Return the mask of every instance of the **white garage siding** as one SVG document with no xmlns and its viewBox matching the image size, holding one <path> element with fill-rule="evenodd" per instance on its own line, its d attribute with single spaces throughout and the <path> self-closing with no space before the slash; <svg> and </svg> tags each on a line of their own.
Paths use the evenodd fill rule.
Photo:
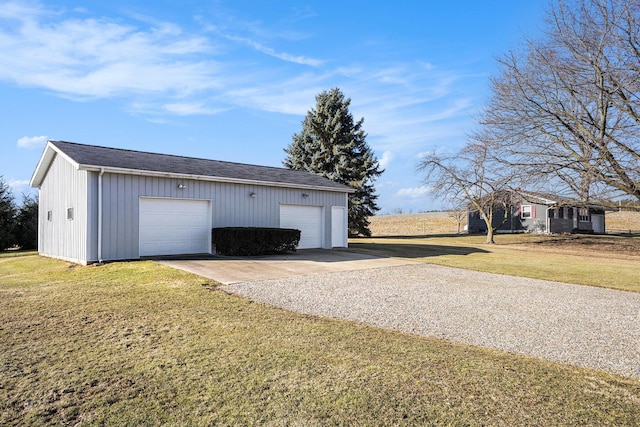
<svg viewBox="0 0 640 427">
<path fill-rule="evenodd" d="M 319 248 L 323 247 L 323 208 L 319 206 L 291 205 L 281 205 L 280 210 L 280 227 L 297 229 L 301 231 L 300 241 L 298 247 L 300 249 Z"/>
<path fill-rule="evenodd" d="M 346 206 L 347 197 L 344 193 L 328 191 L 274 187 L 254 185 L 132 175 L 105 173 L 103 177 L 103 211 L 102 256 L 104 260 L 133 259 L 138 258 L 141 253 L 139 245 L 139 199 L 144 198 L 165 198 L 211 200 L 211 228 L 218 227 L 239 226 L 280 227 L 280 205 L 307 205 L 317 207 L 326 206 L 322 214 L 322 245 L 317 247 L 331 248 L 331 206 Z M 89 172 L 89 185 L 93 194 L 98 194 L 98 173 Z M 92 233 L 96 234 L 98 221 L 96 208 L 90 218 Z M 93 257 L 88 259 L 95 261 L 95 249 L 91 248 Z M 183 189 L 179 189 L 179 184 L 185 185 Z M 255 197 L 251 197 L 250 193 L 255 193 Z"/>
<path fill-rule="evenodd" d="M 139 205 L 139 244 L 140 256 L 168 255 L 210 253 L 211 249 L 211 223 L 210 202 L 205 200 L 176 199 L 166 198 L 141 198 Z"/>
<path fill-rule="evenodd" d="M 40 254 L 78 263 L 85 264 L 93 258 L 87 256 L 88 248 L 92 236 L 88 224 L 93 211 L 87 195 L 87 171 L 77 171 L 68 161 L 58 155 L 54 159 L 40 188 L 39 195 L 38 218 L 38 250 Z M 69 208 L 73 208 L 73 219 L 67 219 L 67 212 Z"/>
</svg>

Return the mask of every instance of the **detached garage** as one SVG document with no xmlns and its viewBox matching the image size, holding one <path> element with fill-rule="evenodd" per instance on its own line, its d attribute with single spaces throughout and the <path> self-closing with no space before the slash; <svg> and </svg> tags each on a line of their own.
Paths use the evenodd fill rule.
<svg viewBox="0 0 640 427">
<path fill-rule="evenodd" d="M 49 141 L 31 179 L 31 187 L 39 187 L 39 254 L 83 264 L 99 261 L 134 259 L 148 256 L 211 253 L 211 228 L 240 226 L 295 228 L 301 230 L 300 249 L 347 247 L 347 225 L 346 216 L 348 195 L 353 189 L 321 177 L 302 171 L 86 145 L 60 141 Z"/>
</svg>

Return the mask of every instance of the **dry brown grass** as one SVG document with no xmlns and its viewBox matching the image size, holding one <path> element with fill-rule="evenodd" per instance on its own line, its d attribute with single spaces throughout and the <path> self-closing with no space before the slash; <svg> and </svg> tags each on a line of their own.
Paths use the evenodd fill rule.
<svg viewBox="0 0 640 427">
<path fill-rule="evenodd" d="M 374 216 L 370 218 L 370 227 L 373 236 L 410 236 L 436 234 L 452 234 L 457 232 L 457 220 L 446 212 L 431 212 L 429 213 L 389 215 Z M 467 222 L 465 217 L 460 225 L 461 231 Z"/>
<path fill-rule="evenodd" d="M 443 234 L 453 234 L 457 232 L 457 220 L 447 212 L 433 212 L 431 213 L 389 215 L 383 215 L 375 216 L 370 218 L 370 228 L 372 232 L 372 236 L 409 236 Z M 624 211 L 620 212 L 607 212 L 606 217 L 606 222 L 607 232 L 614 233 L 627 232 L 640 233 L 640 212 L 635 212 Z M 466 218 L 464 218 L 461 224 L 461 229 L 467 224 Z"/>
<path fill-rule="evenodd" d="M 500 352 L 380 329 L 353 323 L 291 313 L 248 301 L 217 290 L 214 282 L 148 261 L 111 263 L 103 266 L 81 267 L 42 257 L 8 255 L 0 258 L 0 426 L 47 425 L 148 425 L 345 426 L 484 425 L 533 426 L 638 425 L 640 414 L 640 381 Z M 450 240 L 480 237 L 466 236 Z"/>
<path fill-rule="evenodd" d="M 640 271 L 638 267 L 640 260 L 640 237 L 596 235 L 539 236 L 534 234 L 499 234 L 494 245 L 485 244 L 485 235 L 457 235 L 399 236 L 384 236 L 350 239 L 350 250 L 378 256 L 411 258 L 429 263 L 478 271 L 601 287 L 640 292 Z"/>
<path fill-rule="evenodd" d="M 640 233 L 640 212 L 623 211 L 619 212 L 606 212 L 606 224 L 607 232 L 611 233 L 622 232 L 627 232 Z"/>
</svg>

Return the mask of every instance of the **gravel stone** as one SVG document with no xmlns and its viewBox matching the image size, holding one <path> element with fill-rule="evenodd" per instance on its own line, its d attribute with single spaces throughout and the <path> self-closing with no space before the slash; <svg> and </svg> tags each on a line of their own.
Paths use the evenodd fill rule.
<svg viewBox="0 0 640 427">
<path fill-rule="evenodd" d="M 640 379 L 640 294 L 615 290 L 524 278 L 425 264 L 400 266 L 300 276 L 289 278 L 225 285 L 222 289 L 246 298 L 291 311 L 333 318 L 345 319 L 414 334 L 439 338 L 450 341 L 491 348 Z"/>
</svg>

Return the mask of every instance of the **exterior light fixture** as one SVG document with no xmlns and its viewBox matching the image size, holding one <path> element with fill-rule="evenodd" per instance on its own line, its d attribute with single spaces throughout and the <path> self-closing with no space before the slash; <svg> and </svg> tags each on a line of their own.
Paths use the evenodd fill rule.
<svg viewBox="0 0 640 427">
<path fill-rule="evenodd" d="M 252 198 L 255 198 L 257 196 L 255 192 L 252 192 L 248 195 Z"/>
<path fill-rule="evenodd" d="M 179 184 L 178 187 L 178 189 L 186 189 L 187 186 L 184 184 Z"/>
<path fill-rule="evenodd" d="M 309 194 L 307 193 L 302 193 L 302 197 L 305 198 L 309 197 Z"/>
</svg>

